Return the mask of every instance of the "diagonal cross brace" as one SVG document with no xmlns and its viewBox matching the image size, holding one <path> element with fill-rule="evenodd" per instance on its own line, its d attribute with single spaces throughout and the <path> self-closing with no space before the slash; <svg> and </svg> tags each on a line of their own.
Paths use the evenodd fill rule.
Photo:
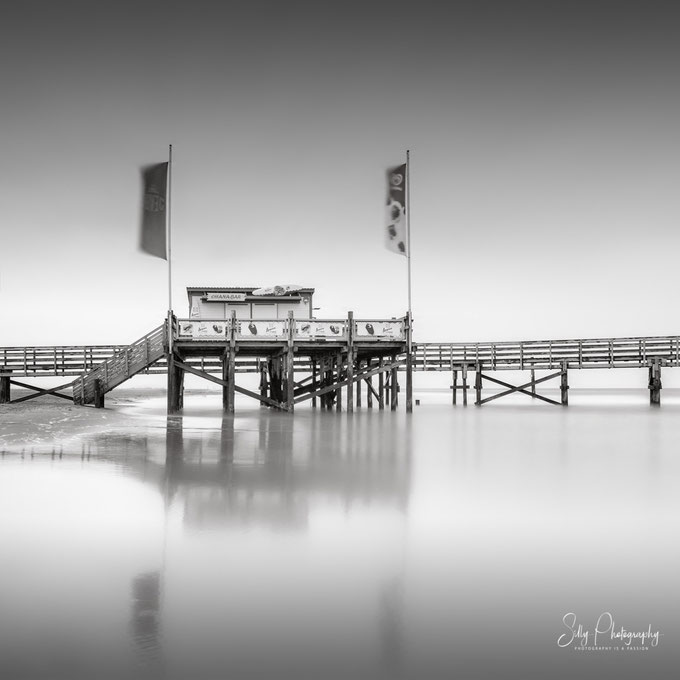
<svg viewBox="0 0 680 680">
<path fill-rule="evenodd" d="M 507 390 L 479 401 L 478 406 L 488 402 L 516 392 L 519 392 L 555 405 L 562 405 L 556 401 L 529 391 L 525 388 L 562 376 L 562 371 L 528 382 L 519 386 L 514 386 L 510 384 L 480 373 L 481 377 L 491 382 L 510 388 Z"/>
<path fill-rule="evenodd" d="M 225 387 L 230 386 L 227 382 L 200 370 L 192 367 L 179 360 L 175 359 L 174 364 L 178 367 L 185 371 Z M 234 390 L 239 393 L 253 398 L 259 401 L 274 407 L 285 410 L 285 406 L 274 400 L 238 386 L 234 384 Z"/>
<path fill-rule="evenodd" d="M 380 398 L 378 393 L 374 388 L 371 383 L 368 382 L 368 378 L 364 378 L 364 382 L 365 382 L 367 386 L 378 401 L 380 401 Z"/>
<path fill-rule="evenodd" d="M 381 367 L 374 368 L 369 371 L 364 371 L 360 373 L 355 373 L 351 380 L 346 379 L 337 383 L 322 388 L 313 393 L 307 394 L 296 399 L 294 403 L 298 403 L 339 389 L 346 386 L 350 383 L 354 383 L 380 373 L 390 371 L 406 364 L 406 360 L 400 360 L 389 364 L 385 364 Z"/>
<path fill-rule="evenodd" d="M 39 396 L 51 394 L 55 396 L 69 401 L 73 401 L 73 397 L 68 395 L 63 394 L 57 391 L 71 387 L 75 382 L 75 381 L 52 388 L 46 389 L 40 388 L 14 380 L 10 380 L 10 383 L 22 387 L 33 390 L 38 393 L 18 398 L 10 401 L 9 403 L 18 403 L 39 397 Z"/>
</svg>

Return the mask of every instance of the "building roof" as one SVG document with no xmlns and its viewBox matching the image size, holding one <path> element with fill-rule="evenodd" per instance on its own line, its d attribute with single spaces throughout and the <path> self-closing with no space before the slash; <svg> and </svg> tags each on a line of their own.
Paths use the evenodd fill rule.
<svg viewBox="0 0 680 680">
<path fill-rule="evenodd" d="M 263 286 L 249 286 L 245 287 L 231 286 L 226 287 L 222 286 L 191 286 L 186 288 L 185 290 L 194 292 L 201 291 L 228 292 L 232 291 L 237 292 L 251 292 Z M 315 290 L 314 288 L 302 287 L 297 292 L 313 293 Z"/>
<path fill-rule="evenodd" d="M 254 290 L 258 290 L 258 286 L 239 287 L 235 286 L 231 287 L 215 286 L 191 286 L 186 288 L 188 297 L 191 302 L 191 294 L 212 292 L 219 293 L 224 292 L 243 293 L 250 296 Z M 259 296 L 251 299 L 259 299 L 263 300 L 274 299 L 286 299 L 295 298 L 299 299 L 301 295 L 312 295 L 316 289 L 306 287 L 280 295 L 269 295 Z"/>
</svg>

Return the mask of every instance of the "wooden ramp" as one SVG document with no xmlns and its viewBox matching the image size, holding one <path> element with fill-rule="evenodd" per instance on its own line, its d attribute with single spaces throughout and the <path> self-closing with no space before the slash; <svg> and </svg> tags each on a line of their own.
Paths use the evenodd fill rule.
<svg viewBox="0 0 680 680">
<path fill-rule="evenodd" d="M 166 327 L 164 323 L 130 345 L 117 349 L 111 357 L 74 381 L 73 386 L 73 397 L 74 403 L 82 405 L 90 404 L 99 405 L 103 400 L 103 395 L 110 391 L 133 376 L 143 371 L 166 355 Z"/>
</svg>

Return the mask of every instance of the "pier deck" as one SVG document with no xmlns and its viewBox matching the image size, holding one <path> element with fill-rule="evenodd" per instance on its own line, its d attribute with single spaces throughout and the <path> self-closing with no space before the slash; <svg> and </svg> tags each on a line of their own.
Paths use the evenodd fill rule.
<svg viewBox="0 0 680 680">
<path fill-rule="evenodd" d="M 408 357 L 409 318 L 368 320 L 355 320 L 351 312 L 346 319 L 226 319 L 207 320 L 173 319 L 173 350 L 170 354 L 166 325 L 160 326 L 131 345 L 0 347 L 0 403 L 10 401 L 10 383 L 35 390 L 36 396 L 49 393 L 68 398 L 62 391 L 73 386 L 73 401 L 84 404 L 100 402 L 106 392 L 136 374 L 172 373 L 168 385 L 178 382 L 169 410 L 181 409 L 183 376 L 187 371 L 223 386 L 226 409 L 233 409 L 233 391 L 253 397 L 264 404 L 288 410 L 301 401 L 320 399 L 323 407 L 340 406 L 341 389 L 347 389 L 347 408 L 352 409 L 354 386 L 366 385 L 367 402 L 396 407 L 398 390 L 397 371 L 436 371 L 453 373 L 453 403 L 458 390 L 463 390 L 463 403 L 467 402 L 467 374 L 474 373 L 477 405 L 516 392 L 549 402 L 558 403 L 536 394 L 536 384 L 561 377 L 562 404 L 567 404 L 567 370 L 645 368 L 649 370 L 650 403 L 659 403 L 661 367 L 680 367 L 680 336 L 665 336 L 501 342 L 453 343 L 416 343 Z M 48 390 L 32 387 L 15 379 L 56 376 L 74 377 L 73 382 Z M 488 374 L 497 371 L 531 371 L 531 381 L 515 387 Z M 259 373 L 260 387 L 258 394 L 235 386 L 235 374 Z M 486 380 L 509 389 L 485 400 L 481 398 L 482 382 Z M 552 375 L 536 378 L 536 371 L 552 371 Z M 373 388 L 372 377 L 381 381 L 377 390 Z"/>
</svg>

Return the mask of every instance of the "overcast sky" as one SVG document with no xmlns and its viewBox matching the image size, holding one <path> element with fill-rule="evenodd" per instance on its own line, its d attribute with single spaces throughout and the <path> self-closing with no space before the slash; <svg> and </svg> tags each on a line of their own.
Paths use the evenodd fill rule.
<svg viewBox="0 0 680 680">
<path fill-rule="evenodd" d="M 0 33 L 0 345 L 126 343 L 161 323 L 167 307 L 166 263 L 138 252 L 139 166 L 167 159 L 167 145 L 173 143 L 173 235 L 175 312 L 187 315 L 186 286 L 265 286 L 290 282 L 315 287 L 318 316 L 390 317 L 406 311 L 406 260 L 383 248 L 385 168 L 400 163 L 411 148 L 413 303 L 418 341 L 504 340 L 678 333 L 676 260 L 680 244 L 680 47 L 674 3 L 574 2 L 361 3 L 313 2 L 18 2 L 4 7 Z"/>
</svg>

